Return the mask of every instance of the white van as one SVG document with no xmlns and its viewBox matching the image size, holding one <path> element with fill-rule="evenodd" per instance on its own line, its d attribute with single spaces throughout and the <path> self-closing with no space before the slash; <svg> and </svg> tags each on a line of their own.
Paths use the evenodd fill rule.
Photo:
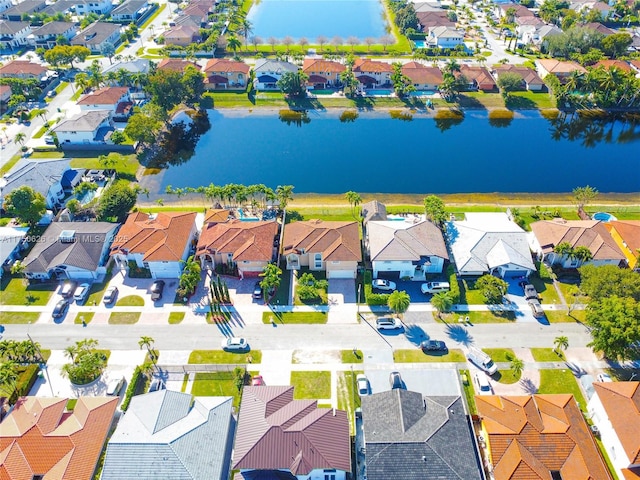
<svg viewBox="0 0 640 480">
<path fill-rule="evenodd" d="M 421 290 L 423 294 L 432 294 L 440 292 L 446 292 L 450 290 L 450 284 L 447 282 L 428 282 L 421 285 Z"/>
<path fill-rule="evenodd" d="M 468 354 L 467 353 L 467 358 L 474 364 L 490 375 L 492 375 L 496 373 L 498 369 L 496 365 L 488 354 L 477 348 L 471 347 Z"/>
</svg>

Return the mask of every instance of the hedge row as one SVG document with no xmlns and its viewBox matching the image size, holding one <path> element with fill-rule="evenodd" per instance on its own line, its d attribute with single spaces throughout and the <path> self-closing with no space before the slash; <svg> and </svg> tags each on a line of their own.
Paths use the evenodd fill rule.
<svg viewBox="0 0 640 480">
<path fill-rule="evenodd" d="M 364 274 L 363 278 L 364 284 L 365 300 L 368 306 L 386 306 L 389 294 L 381 294 L 373 293 L 372 288 L 372 272 L 367 270 Z"/>
<path fill-rule="evenodd" d="M 460 284 L 455 270 L 456 270 L 453 264 L 449 264 L 447 268 L 447 274 L 449 279 L 450 287 L 450 295 L 452 300 L 455 305 L 460 301 Z"/>
<path fill-rule="evenodd" d="M 140 366 L 136 366 L 133 373 L 132 378 L 127 388 L 124 399 L 121 406 L 121 410 L 125 413 L 128 408 L 129 404 L 132 398 L 135 394 L 137 390 L 138 384 L 141 380 L 144 381 L 144 376 Z"/>
<path fill-rule="evenodd" d="M 20 371 L 16 384 L 15 389 L 9 400 L 10 405 L 15 404 L 18 398 L 29 394 L 29 392 L 37 380 L 40 369 L 39 365 L 35 364 L 31 364 L 23 367 L 19 367 Z"/>
</svg>

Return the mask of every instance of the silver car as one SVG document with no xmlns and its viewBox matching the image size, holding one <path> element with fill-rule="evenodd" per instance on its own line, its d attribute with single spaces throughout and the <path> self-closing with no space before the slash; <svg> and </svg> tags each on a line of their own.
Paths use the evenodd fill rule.
<svg viewBox="0 0 640 480">
<path fill-rule="evenodd" d="M 379 330 L 393 330 L 402 328 L 402 323 L 399 319 L 391 317 L 381 317 L 376 320 L 376 328 Z"/>
</svg>

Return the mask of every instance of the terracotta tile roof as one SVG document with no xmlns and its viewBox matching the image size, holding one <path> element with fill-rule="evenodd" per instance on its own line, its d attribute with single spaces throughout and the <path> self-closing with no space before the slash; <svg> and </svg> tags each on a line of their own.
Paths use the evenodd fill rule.
<svg viewBox="0 0 640 480">
<path fill-rule="evenodd" d="M 429 11 L 425 12 L 417 12 L 418 22 L 423 26 L 423 30 L 426 31 L 432 27 L 442 26 L 455 27 L 456 23 L 448 18 L 446 11 Z"/>
<path fill-rule="evenodd" d="M 201 233 L 196 250 L 196 255 L 211 254 L 233 254 L 233 261 L 271 261 L 273 254 L 273 246 L 278 230 L 278 224 L 274 221 L 244 222 L 240 220 L 233 220 L 225 223 L 218 223 L 206 226 Z"/>
<path fill-rule="evenodd" d="M 550 253 L 556 245 L 565 242 L 569 243 L 573 248 L 580 246 L 587 247 L 592 254 L 594 260 L 614 259 L 625 260 L 624 256 L 603 223 L 596 220 L 582 220 L 570 221 L 559 219 L 561 220 L 545 220 L 532 223 L 531 228 L 542 249 L 543 253 Z"/>
<path fill-rule="evenodd" d="M 541 59 L 536 61 L 548 72 L 552 74 L 569 74 L 574 71 L 577 71 L 585 73 L 586 69 L 576 62 L 570 61 L 561 61 L 554 59 Z"/>
<path fill-rule="evenodd" d="M 240 407 L 234 454 L 234 469 L 279 470 L 286 470 L 295 475 L 308 475 L 313 469 L 333 469 L 347 471 L 351 471 L 349 425 L 346 411 L 318 408 L 315 400 L 294 400 L 292 386 L 261 386 L 259 387 L 245 387 Z"/>
<path fill-rule="evenodd" d="M 492 90 L 497 87 L 495 82 L 493 78 L 485 67 L 475 66 L 461 65 L 459 75 L 464 75 L 468 80 L 473 81 L 477 84 L 479 89 L 486 90 Z"/>
<path fill-rule="evenodd" d="M 358 222 L 349 222 L 314 220 L 289 223 L 285 226 L 283 242 L 284 247 L 283 254 L 287 254 L 300 252 L 303 248 L 306 253 L 322 253 L 322 261 L 361 261 L 361 251 Z"/>
<path fill-rule="evenodd" d="M 621 471 L 625 480 L 640 480 L 640 467 L 633 467 L 635 468 L 622 469 Z"/>
<path fill-rule="evenodd" d="M 640 382 L 614 382 L 604 383 L 594 382 L 594 388 L 607 414 L 609 420 L 629 459 L 631 464 L 640 464 Z"/>
<path fill-rule="evenodd" d="M 83 96 L 77 101 L 78 105 L 116 105 L 122 97 L 128 93 L 128 87 L 104 87 L 100 89 Z"/>
<path fill-rule="evenodd" d="M 220 72 L 231 73 L 240 72 L 244 74 L 248 74 L 250 69 L 249 65 L 242 62 L 234 61 L 226 59 L 210 59 L 206 64 L 203 70 L 204 73 Z"/>
<path fill-rule="evenodd" d="M 184 70 L 189 64 L 198 70 L 200 70 L 200 68 L 196 63 L 189 61 L 178 59 L 164 58 L 158 65 L 157 69 L 172 70 L 170 71 L 184 72 Z"/>
<path fill-rule="evenodd" d="M 604 59 L 606 60 L 601 60 L 592 66 L 594 68 L 602 67 L 606 69 L 617 68 L 625 72 L 629 72 L 632 70 L 630 65 L 626 62 L 621 60 L 613 59 L 615 60 L 608 59 Z"/>
<path fill-rule="evenodd" d="M 10 85 L 0 85 L 0 95 L 4 94 L 7 92 L 11 93 L 11 89 Z"/>
<path fill-rule="evenodd" d="M 620 221 L 618 220 L 605 223 L 605 226 L 610 233 L 612 229 L 615 229 L 620 236 L 627 245 L 628 249 L 634 252 L 640 249 L 640 220 L 626 220 Z"/>
<path fill-rule="evenodd" d="M 0 424 L 0 478 L 7 480 L 30 479 L 37 476 L 54 479 L 88 480 L 93 478 L 93 474 L 111 424 L 117 404 L 117 398 L 93 397 L 80 397 L 73 413 L 65 412 L 67 399 L 56 398 L 22 397 L 16 404 L 11 412 Z"/>
<path fill-rule="evenodd" d="M 558 471 L 563 479 L 588 480 L 610 480 L 611 476 L 602 458 L 580 410 L 572 395 L 566 394 L 553 395 L 511 396 L 476 396 L 475 399 L 483 427 L 487 435 L 495 480 L 551 480 L 551 471 Z"/>
<path fill-rule="evenodd" d="M 322 59 L 305 59 L 303 65 L 303 71 L 308 74 L 311 72 L 320 73 L 340 73 L 346 69 L 345 65 L 333 61 Z"/>
<path fill-rule="evenodd" d="M 498 76 L 502 73 L 508 72 L 517 74 L 522 77 L 523 81 L 528 85 L 544 85 L 543 81 L 533 69 L 526 67 L 518 67 L 514 65 L 504 65 L 495 67 L 495 72 L 496 70 Z"/>
<path fill-rule="evenodd" d="M 357 73 L 369 73 L 374 72 L 385 73 L 389 73 L 393 72 L 393 67 L 389 63 L 367 59 L 358 58 L 354 64 L 353 71 Z"/>
<path fill-rule="evenodd" d="M 408 77 L 413 83 L 424 84 L 433 84 L 438 85 L 442 83 L 443 77 L 442 72 L 436 67 L 429 67 L 417 62 L 408 62 L 402 66 L 402 73 Z"/>
<path fill-rule="evenodd" d="M 515 17 L 525 17 L 529 16 L 533 17 L 535 15 L 533 11 L 526 7 L 522 5 L 518 4 L 514 4 L 508 3 L 510 4 L 500 4 L 499 7 L 504 11 L 505 15 L 507 11 L 513 9 Z"/>
<path fill-rule="evenodd" d="M 160 212 L 154 217 L 142 212 L 135 212 L 130 214 L 118 233 L 111 247 L 111 255 L 124 252 L 142 254 L 144 261 L 180 261 L 187 246 L 196 217 L 196 212 Z"/>
<path fill-rule="evenodd" d="M 205 213 L 204 224 L 211 223 L 215 223 L 226 222 L 229 218 L 229 214 L 230 214 L 229 210 L 225 209 L 217 209 L 211 208 L 213 209 L 208 209 Z"/>
<path fill-rule="evenodd" d="M 13 60 L 0 67 L 0 76 L 22 75 L 26 74 L 35 76 L 39 76 L 43 74 L 47 71 L 47 68 L 39 64 L 27 61 Z"/>
</svg>

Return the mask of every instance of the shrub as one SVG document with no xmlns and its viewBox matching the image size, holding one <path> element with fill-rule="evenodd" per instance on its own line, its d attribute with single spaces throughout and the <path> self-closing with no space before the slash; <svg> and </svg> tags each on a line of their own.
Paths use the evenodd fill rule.
<svg viewBox="0 0 640 480">
<path fill-rule="evenodd" d="M 13 405 L 17 400 L 20 397 L 27 395 L 35 383 L 37 379 L 40 368 L 36 363 L 22 367 L 18 367 L 20 372 L 16 384 L 15 389 L 8 402 Z"/>
<path fill-rule="evenodd" d="M 455 271 L 455 267 L 451 264 L 447 268 L 447 274 L 449 279 L 450 289 L 449 293 L 450 297 L 454 304 L 457 304 L 460 300 L 460 285 L 458 281 L 458 278 Z"/>
<path fill-rule="evenodd" d="M 121 406 L 121 409 L 123 412 L 127 410 L 132 397 L 134 396 L 137 390 L 138 384 L 143 377 L 141 366 L 136 366 L 133 373 L 132 378 L 127 388 L 124 399 Z"/>
</svg>

